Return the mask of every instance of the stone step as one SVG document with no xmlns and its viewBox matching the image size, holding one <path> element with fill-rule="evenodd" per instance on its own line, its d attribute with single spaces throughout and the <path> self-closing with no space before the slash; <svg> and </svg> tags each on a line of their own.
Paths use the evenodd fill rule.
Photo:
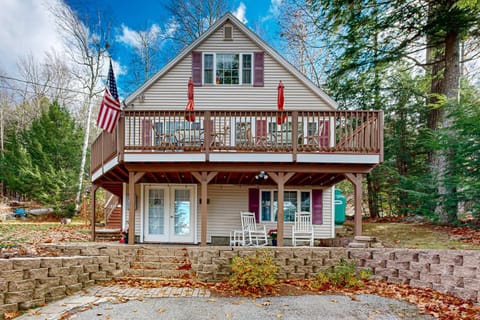
<svg viewBox="0 0 480 320">
<path fill-rule="evenodd" d="M 134 277 L 135 279 L 144 278 L 169 278 L 167 279 L 174 278 L 181 279 L 192 278 L 193 274 L 193 270 L 175 270 L 153 269 L 134 269 L 130 268 L 125 270 L 123 276 L 126 277 Z"/>
<path fill-rule="evenodd" d="M 348 247 L 351 248 L 367 248 L 369 247 L 368 243 L 367 243 L 352 242 L 348 244 Z"/>
<path fill-rule="evenodd" d="M 355 242 L 361 242 L 359 243 L 366 242 L 375 242 L 377 241 L 376 237 L 366 236 L 355 236 L 354 239 Z"/>
</svg>

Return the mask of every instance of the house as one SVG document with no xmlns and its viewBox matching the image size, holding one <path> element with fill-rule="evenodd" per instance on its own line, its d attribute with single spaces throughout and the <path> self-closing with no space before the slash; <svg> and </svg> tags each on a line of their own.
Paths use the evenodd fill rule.
<svg viewBox="0 0 480 320">
<path fill-rule="evenodd" d="M 362 176 L 383 161 L 383 115 L 381 111 L 337 111 L 335 101 L 310 81 L 277 52 L 231 14 L 226 14 L 202 35 L 124 101 L 124 111 L 113 134 L 103 132 L 93 143 L 91 149 L 91 177 L 93 188 L 92 214 L 95 210 L 95 191 L 101 187 L 118 196 L 121 205 L 122 227 L 129 229 L 129 243 L 184 243 L 205 245 L 229 236 L 231 231 L 240 228 L 240 211 L 255 211 L 257 221 L 270 229 L 278 229 L 278 245 L 290 237 L 294 211 L 312 211 L 316 239 L 334 238 L 334 185 L 346 178 L 355 185 L 355 234 L 361 234 L 361 212 Z"/>
</svg>

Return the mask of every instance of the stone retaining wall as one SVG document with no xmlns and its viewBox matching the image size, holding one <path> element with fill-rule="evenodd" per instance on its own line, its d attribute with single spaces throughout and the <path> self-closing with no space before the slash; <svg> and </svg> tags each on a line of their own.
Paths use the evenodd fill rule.
<svg viewBox="0 0 480 320">
<path fill-rule="evenodd" d="M 93 257 L 81 256 L 75 256 L 71 257 L 52 257 L 0 259 L 0 317 L 5 312 L 12 312 L 41 305 L 47 302 L 63 298 L 67 295 L 80 290 L 92 284 L 97 280 L 102 280 L 111 279 L 111 271 L 115 270 L 115 264 L 109 263 L 110 257 L 106 256 L 97 256 Z"/>
<path fill-rule="evenodd" d="M 135 245 L 86 243 L 80 244 L 45 245 L 46 249 L 58 255 L 75 257 L 9 259 L 0 261 L 0 306 L 7 310 L 28 308 L 29 306 L 60 298 L 98 280 L 108 280 L 118 277 L 132 276 L 145 277 L 168 277 L 190 273 L 203 281 L 220 281 L 231 273 L 230 262 L 235 255 L 251 255 L 256 250 L 265 250 L 274 256 L 274 261 L 280 268 L 278 275 L 282 278 L 306 278 L 337 264 L 341 259 L 350 260 L 360 268 L 369 268 L 376 278 L 392 282 L 409 284 L 416 287 L 429 288 L 480 303 L 480 251 L 391 249 L 383 248 L 354 249 L 325 247 L 303 248 L 284 247 L 286 248 L 268 247 L 258 249 L 251 247 L 194 247 L 143 245 Z"/>
</svg>

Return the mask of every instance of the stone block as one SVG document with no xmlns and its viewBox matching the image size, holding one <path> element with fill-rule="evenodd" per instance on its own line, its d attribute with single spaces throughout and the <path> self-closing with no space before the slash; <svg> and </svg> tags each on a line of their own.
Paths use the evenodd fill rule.
<svg viewBox="0 0 480 320">
<path fill-rule="evenodd" d="M 315 266 L 322 266 L 324 262 L 323 259 L 313 259 L 308 262 L 308 265 Z"/>
<path fill-rule="evenodd" d="M 90 280 L 83 282 L 83 288 L 90 287 L 88 286 L 93 286 L 95 284 L 95 280 Z"/>
<path fill-rule="evenodd" d="M 90 279 L 93 280 L 103 280 L 107 278 L 106 271 L 97 271 L 99 272 L 94 272 L 90 274 Z"/>
<path fill-rule="evenodd" d="M 66 292 L 71 293 L 73 293 L 79 291 L 83 288 L 83 284 L 81 283 L 74 283 L 76 284 L 67 285 L 67 287 Z"/>
<path fill-rule="evenodd" d="M 372 257 L 372 252 L 371 252 L 368 250 L 355 249 L 351 248 L 353 249 L 348 249 L 348 258 L 351 259 L 356 260 L 365 259 L 365 260 L 373 258 Z"/>
<path fill-rule="evenodd" d="M 319 249 L 315 248 L 312 251 L 312 260 L 318 260 L 329 259 L 330 257 L 330 253 L 328 249 L 323 248 Z"/>
<path fill-rule="evenodd" d="M 216 264 L 217 265 L 224 265 L 229 264 L 229 259 L 225 258 L 212 258 L 212 263 Z"/>
<path fill-rule="evenodd" d="M 60 283 L 60 277 L 49 277 L 51 278 L 43 279 L 37 279 L 36 282 L 36 289 L 48 288 L 58 286 Z"/>
<path fill-rule="evenodd" d="M 464 300 L 470 300 L 474 302 L 477 302 L 478 296 L 478 290 L 467 289 L 463 288 L 453 288 L 452 291 L 453 295 L 454 295 Z"/>
<path fill-rule="evenodd" d="M 293 250 L 289 248 L 280 248 L 275 250 L 275 258 L 280 259 L 290 259 L 294 257 L 293 252 Z"/>
<path fill-rule="evenodd" d="M 63 285 L 72 285 L 78 283 L 78 275 L 76 274 L 72 274 L 74 275 L 63 276 L 61 277 L 60 284 Z"/>
<path fill-rule="evenodd" d="M 97 257 L 93 257 L 93 263 L 96 264 L 106 264 L 110 263 L 109 258 L 108 256 L 95 256 Z"/>
<path fill-rule="evenodd" d="M 330 258 L 333 259 L 339 259 L 337 260 L 343 259 L 347 259 L 348 257 L 347 250 L 344 248 L 333 248 L 335 249 L 330 249 Z"/>
<path fill-rule="evenodd" d="M 42 306 L 46 303 L 45 298 L 39 298 L 37 299 L 32 299 L 32 300 L 19 303 L 18 306 L 20 310 L 26 310 L 37 307 Z"/>
<path fill-rule="evenodd" d="M 453 251 L 446 251 L 444 254 L 440 255 L 440 263 L 445 265 L 449 265 L 462 266 L 463 264 L 463 256 L 458 254 L 452 253 L 456 251 L 451 250 Z"/>
<path fill-rule="evenodd" d="M 99 265 L 97 264 L 87 264 L 89 265 L 84 265 L 84 272 L 87 272 L 91 273 L 99 271 Z"/>
<path fill-rule="evenodd" d="M 116 269 L 116 264 L 114 263 L 104 263 L 100 264 L 100 270 L 103 271 L 112 271 Z"/>
<path fill-rule="evenodd" d="M 77 274 L 75 275 L 82 274 L 84 272 L 83 269 L 83 265 L 73 265 L 75 266 L 70 266 L 69 269 L 70 270 L 70 274 Z"/>
<path fill-rule="evenodd" d="M 437 283 L 437 284 L 441 282 L 441 274 L 424 273 L 420 273 L 420 278 L 419 280 L 432 283 Z"/>
<path fill-rule="evenodd" d="M 90 280 L 90 274 L 88 273 L 80 273 L 82 274 L 78 274 L 78 282 L 81 282 L 82 283 Z"/>
<path fill-rule="evenodd" d="M 62 256 L 63 255 L 66 256 L 80 256 L 81 254 L 81 249 L 79 248 L 66 248 L 62 250 L 63 252 Z"/>
<path fill-rule="evenodd" d="M 393 253 L 395 253 L 395 260 L 398 261 L 418 262 L 419 260 L 419 254 L 417 250 L 411 250 L 405 249 L 403 250 L 397 250 Z"/>
<path fill-rule="evenodd" d="M 373 268 L 386 268 L 387 264 L 387 260 L 366 260 L 365 263 L 364 267 Z"/>
<path fill-rule="evenodd" d="M 436 251 L 420 251 L 418 257 L 418 262 L 420 263 L 439 264 L 440 262 L 440 256 L 438 252 Z"/>
<path fill-rule="evenodd" d="M 146 277 L 155 278 L 162 277 L 164 276 L 163 272 L 165 271 L 157 269 L 153 269 L 151 270 L 143 270 L 143 276 Z"/>
<path fill-rule="evenodd" d="M 476 290 L 480 292 L 480 279 L 471 279 L 465 280 L 464 278 L 464 288 L 470 290 Z"/>
<path fill-rule="evenodd" d="M 393 277 L 397 278 L 399 273 L 397 269 L 393 269 L 388 268 L 384 269 L 378 270 L 376 268 L 375 273 L 376 276 L 387 277 L 389 280 L 392 276 Z"/>
<path fill-rule="evenodd" d="M 313 273 L 313 267 L 311 266 L 296 266 L 295 270 L 297 274 L 298 273 L 303 273 L 307 275 L 307 276 Z"/>
<path fill-rule="evenodd" d="M 430 282 L 423 281 L 421 280 L 413 279 L 410 281 L 410 285 L 414 287 L 423 288 L 432 288 L 433 284 Z"/>
<path fill-rule="evenodd" d="M 420 273 L 419 271 L 405 270 L 401 270 L 400 268 L 399 273 L 399 278 L 407 279 L 412 280 L 412 279 L 419 280 L 420 278 Z"/>
<path fill-rule="evenodd" d="M 143 277 L 144 275 L 144 270 L 142 269 L 125 269 L 124 271 L 126 276 Z"/>
<path fill-rule="evenodd" d="M 28 280 L 24 280 L 10 281 L 8 285 L 8 291 L 26 291 L 33 290 L 35 287 L 35 280 L 29 279 Z"/>
<path fill-rule="evenodd" d="M 9 259 L 0 259 L 0 270 L 2 270 L 4 271 L 13 269 L 13 261 Z"/>
<path fill-rule="evenodd" d="M 304 259 L 311 258 L 312 256 L 312 249 L 310 248 L 298 248 L 298 247 L 293 250 L 293 257 L 296 258 Z"/>
<path fill-rule="evenodd" d="M 31 299 L 33 295 L 33 290 L 27 290 L 25 291 L 6 292 L 5 295 L 4 300 L 5 304 L 7 304 L 18 303 L 31 300 Z"/>
<path fill-rule="evenodd" d="M 28 279 L 44 279 L 48 278 L 48 268 L 40 268 L 38 269 L 31 269 L 26 271 Z"/>
<path fill-rule="evenodd" d="M 18 270 L 33 269 L 40 268 L 40 263 L 41 263 L 40 259 L 36 258 L 14 258 L 13 260 L 12 258 L 13 264 L 13 268 L 14 270 Z"/>
<path fill-rule="evenodd" d="M 45 301 L 48 303 L 55 301 L 61 300 L 61 299 L 65 298 L 66 295 L 64 294 L 60 294 L 58 295 L 50 295 L 45 297 Z"/>
<path fill-rule="evenodd" d="M 453 276 L 460 277 L 475 279 L 477 272 L 477 267 L 470 267 L 460 266 L 456 266 L 454 267 Z"/>
<path fill-rule="evenodd" d="M 400 284 L 408 284 L 411 282 L 409 281 L 411 280 L 397 277 L 387 277 L 387 281 L 390 282 Z"/>
<path fill-rule="evenodd" d="M 49 297 L 63 295 L 64 297 L 66 290 L 66 286 L 64 285 L 60 285 L 58 286 L 51 287 L 47 290 L 46 297 Z"/>
<path fill-rule="evenodd" d="M 49 268 L 49 277 L 57 277 L 66 276 L 70 274 L 70 268 L 68 267 L 51 267 L 53 268 Z"/>
<path fill-rule="evenodd" d="M 24 270 L 8 270 L 4 271 L 0 270 L 0 279 L 4 279 L 10 281 L 14 281 L 23 280 L 24 278 Z"/>
<path fill-rule="evenodd" d="M 80 250 L 80 255 L 87 256 L 96 256 L 100 255 L 100 249 L 97 247 L 85 247 Z"/>
<path fill-rule="evenodd" d="M 119 256 L 110 256 L 109 258 L 109 262 L 112 263 L 124 263 L 125 261 L 125 256 L 121 255 L 117 255 Z"/>
<path fill-rule="evenodd" d="M 480 268 L 480 253 L 475 253 L 477 254 L 465 255 L 463 257 L 463 267 L 475 267 Z"/>
<path fill-rule="evenodd" d="M 115 278 L 124 277 L 125 274 L 123 270 L 112 270 L 114 271 L 109 271 L 107 272 L 107 276 L 110 277 Z"/>
<path fill-rule="evenodd" d="M 35 288 L 33 295 L 33 299 L 44 299 L 47 293 L 49 288 L 37 288 L 39 287 Z"/>
<path fill-rule="evenodd" d="M 208 272 L 215 272 L 219 270 L 219 266 L 212 264 L 210 265 L 205 265 L 203 269 L 203 271 Z"/>
<path fill-rule="evenodd" d="M 212 272 L 198 271 L 196 275 L 199 280 L 201 281 L 205 281 L 214 280 L 214 276 Z"/>
<path fill-rule="evenodd" d="M 285 266 L 287 265 L 283 265 L 279 266 L 279 272 L 290 273 L 294 273 L 295 271 L 295 266 L 293 265 Z"/>
<path fill-rule="evenodd" d="M 290 258 L 286 260 L 286 263 L 287 265 L 302 266 L 304 265 L 304 259 L 298 258 Z"/>
<path fill-rule="evenodd" d="M 430 264 L 421 262 L 411 262 L 410 265 L 410 270 L 418 271 L 422 273 L 426 273 L 430 272 Z"/>
<path fill-rule="evenodd" d="M 220 251 L 220 258 L 228 259 L 232 259 L 233 257 L 237 256 L 237 253 L 235 251 L 229 250 L 224 250 Z"/>
<path fill-rule="evenodd" d="M 463 278 L 461 277 L 457 277 L 449 275 L 442 275 L 441 278 L 441 283 L 449 287 L 463 287 Z"/>
<path fill-rule="evenodd" d="M 0 280 L 0 292 L 3 293 L 7 291 L 8 287 L 8 282 L 6 281 Z M 0 301 L 0 306 L 1 304 L 1 299 Z"/>
<path fill-rule="evenodd" d="M 3 312 L 17 312 L 18 310 L 18 303 L 6 303 L 2 305 L 0 305 L 0 311 L 3 310 Z M 0 315 L 2 314 L 1 312 Z"/>
<path fill-rule="evenodd" d="M 110 258 L 119 256 L 120 252 L 118 247 L 108 246 L 108 247 L 99 249 L 99 254 L 105 256 L 109 256 Z"/>
<path fill-rule="evenodd" d="M 388 268 L 392 268 L 404 270 L 409 270 L 410 268 L 410 262 L 408 261 L 397 261 L 387 260 L 387 264 L 386 267 Z"/>
<path fill-rule="evenodd" d="M 41 258 L 40 265 L 41 268 L 49 268 L 62 267 L 63 265 L 63 259 L 66 259 L 62 257 L 44 257 L 46 258 Z"/>
</svg>

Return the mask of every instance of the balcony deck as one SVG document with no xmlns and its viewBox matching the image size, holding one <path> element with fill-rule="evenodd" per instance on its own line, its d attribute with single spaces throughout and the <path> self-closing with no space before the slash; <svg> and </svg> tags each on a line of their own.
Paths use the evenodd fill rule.
<svg viewBox="0 0 480 320">
<path fill-rule="evenodd" d="M 126 110 L 121 118 L 113 134 L 102 132 L 92 145 L 91 152 L 91 169 L 92 181 L 100 180 L 104 184 L 125 181 L 129 171 L 141 171 L 155 173 L 145 178 L 156 182 L 178 180 L 171 177 L 161 177 L 165 172 L 214 171 L 221 172 L 238 173 L 233 179 L 237 183 L 244 183 L 252 180 L 241 181 L 241 172 L 253 172 L 270 164 L 275 168 L 283 171 L 336 173 L 347 172 L 367 172 L 383 160 L 383 115 L 381 111 L 218 111 L 211 110 L 193 111 L 134 111 Z"/>
</svg>

